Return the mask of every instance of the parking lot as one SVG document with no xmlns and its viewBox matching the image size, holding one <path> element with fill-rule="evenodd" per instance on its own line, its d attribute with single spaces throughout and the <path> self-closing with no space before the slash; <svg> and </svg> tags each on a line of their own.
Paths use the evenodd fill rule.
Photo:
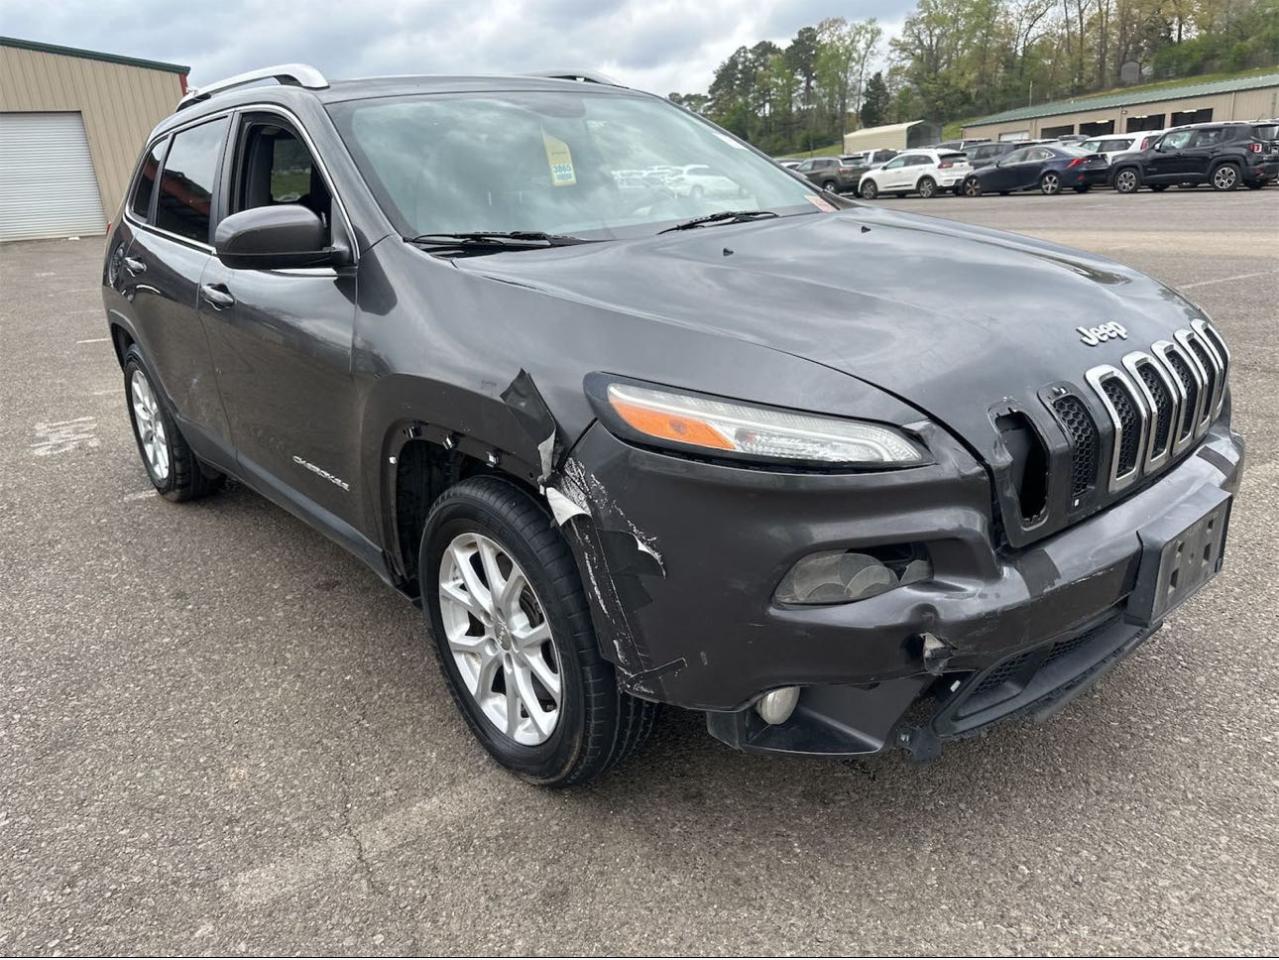
<svg viewBox="0 0 1279 960">
<path fill-rule="evenodd" d="M 1272 953 L 1279 922 L 1279 428 L 1279 189 L 1221 195 L 1206 192 L 884 200 L 885 206 L 1008 229 L 1099 252 L 1152 273 L 1202 304 L 1232 347 L 1235 425 L 1249 440 L 1247 475 L 1233 516 L 1225 572 L 1100 686 L 1045 726 L 1016 723 L 950 746 L 938 762 L 915 766 L 898 754 L 865 762 L 831 763 L 745 757 L 707 737 L 701 717 L 667 711 L 651 744 L 637 759 L 590 788 L 548 793 L 501 774 L 471 739 L 438 676 L 417 612 L 337 547 L 243 487 L 186 507 L 154 497 L 133 443 L 98 292 L 101 238 L 0 245 L 0 317 L 7 372 L 0 382 L 0 690 L 0 953 L 585 953 Z M 1062 302 L 1059 315 L 1025 321 L 1082 324 Z"/>
</svg>

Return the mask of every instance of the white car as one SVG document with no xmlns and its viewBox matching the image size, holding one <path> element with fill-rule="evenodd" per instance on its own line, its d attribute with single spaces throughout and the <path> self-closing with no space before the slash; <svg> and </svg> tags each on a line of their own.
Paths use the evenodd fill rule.
<svg viewBox="0 0 1279 960">
<path fill-rule="evenodd" d="M 972 171 L 965 153 L 951 150 L 917 149 L 904 152 L 881 166 L 864 174 L 859 182 L 858 194 L 864 199 L 873 200 L 880 194 L 887 193 L 903 196 L 910 193 L 917 193 L 924 198 L 930 198 L 945 190 L 958 193 L 966 176 Z"/>
<path fill-rule="evenodd" d="M 723 198 L 741 196 L 744 192 L 740 185 L 727 177 L 714 173 L 708 165 L 694 164 L 677 168 L 669 182 L 669 186 L 677 196 Z"/>
</svg>

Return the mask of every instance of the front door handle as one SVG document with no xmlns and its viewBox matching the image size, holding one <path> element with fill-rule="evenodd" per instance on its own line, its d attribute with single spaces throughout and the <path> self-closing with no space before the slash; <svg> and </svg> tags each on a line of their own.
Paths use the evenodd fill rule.
<svg viewBox="0 0 1279 960">
<path fill-rule="evenodd" d="M 145 272 L 147 268 L 146 262 L 140 259 L 131 257 L 124 257 L 124 264 L 130 274 L 136 275 Z"/>
<path fill-rule="evenodd" d="M 235 304 L 235 297 L 221 284 L 203 284 L 200 288 L 201 295 L 213 308 L 219 310 L 227 308 Z"/>
</svg>

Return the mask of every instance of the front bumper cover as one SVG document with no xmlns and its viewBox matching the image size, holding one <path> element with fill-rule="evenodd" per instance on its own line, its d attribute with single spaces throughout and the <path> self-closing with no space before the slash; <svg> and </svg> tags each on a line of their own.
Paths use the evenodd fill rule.
<svg viewBox="0 0 1279 960">
<path fill-rule="evenodd" d="M 568 466 L 589 492 L 589 513 L 566 526 L 578 557 L 604 654 L 617 665 L 620 684 L 633 695 L 724 716 L 710 719 L 713 733 L 748 747 L 726 724 L 747 715 L 761 693 L 782 686 L 810 687 L 800 705 L 849 689 L 861 690 L 892 714 L 892 722 L 851 753 L 881 750 L 904 711 L 936 682 L 939 670 L 924 661 L 923 634 L 939 638 L 948 648 L 945 670 L 970 696 L 985 671 L 1010 658 L 1105 627 L 1042 676 L 1059 678 L 1063 665 L 1091 669 L 1083 647 L 1100 657 L 1131 649 L 1154 629 L 1123 620 L 1123 603 L 1133 588 L 1142 547 L 1137 532 L 1177 504 L 1211 488 L 1233 492 L 1239 486 L 1244 446 L 1224 417 L 1207 432 L 1196 450 L 1145 488 L 1070 528 L 1018 551 L 997 550 L 989 479 L 984 469 L 944 430 L 925 424 L 918 427 L 937 463 L 909 470 L 856 474 L 785 473 L 691 460 L 628 445 L 596 423 L 575 446 Z M 796 561 L 813 551 L 908 542 L 926 543 L 933 563 L 934 577 L 856 603 L 788 608 L 772 602 L 775 586 Z M 936 733 L 956 736 L 993 712 L 942 718 Z M 781 743 L 753 748 L 786 749 Z"/>
</svg>

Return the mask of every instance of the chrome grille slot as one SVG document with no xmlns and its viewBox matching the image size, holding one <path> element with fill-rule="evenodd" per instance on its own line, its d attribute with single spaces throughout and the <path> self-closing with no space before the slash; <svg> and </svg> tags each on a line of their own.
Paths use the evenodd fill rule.
<svg viewBox="0 0 1279 960">
<path fill-rule="evenodd" d="M 1180 347 L 1165 341 L 1156 345 L 1155 354 L 1162 359 L 1181 388 L 1183 402 L 1179 419 L 1174 452 L 1179 452 L 1193 438 L 1196 425 L 1198 421 L 1203 392 L 1200 378 Z"/>
<path fill-rule="evenodd" d="M 1223 405 L 1229 365 L 1229 351 L 1220 335 L 1203 320 L 1193 320 L 1191 327 L 1208 349 L 1217 368 L 1217 378 L 1216 389 L 1211 407 L 1211 420 L 1215 420 L 1220 414 Z"/>
<path fill-rule="evenodd" d="M 1184 358 L 1198 382 L 1199 394 L 1195 415 L 1193 431 L 1195 436 L 1201 435 L 1206 429 L 1212 418 L 1216 371 L 1203 344 L 1189 328 L 1176 331 L 1175 338 Z"/>
<path fill-rule="evenodd" d="M 1054 401 L 1053 407 L 1070 440 L 1071 450 L 1071 492 L 1072 508 L 1077 506 L 1095 483 L 1099 458 L 1100 438 L 1098 429 L 1085 404 L 1076 396 L 1067 394 Z"/>
<path fill-rule="evenodd" d="M 1123 489 L 1135 481 L 1139 474 L 1146 442 L 1149 415 L 1141 395 L 1126 374 L 1111 365 L 1101 365 L 1088 371 L 1085 376 L 1107 411 L 1114 429 L 1114 438 L 1108 478 L 1111 492 Z"/>
<path fill-rule="evenodd" d="M 1126 355 L 1122 363 L 1141 394 L 1152 417 L 1148 429 L 1148 440 L 1143 455 L 1144 470 L 1151 471 L 1164 465 L 1170 458 L 1173 445 L 1176 420 L 1179 409 L 1179 396 L 1170 377 L 1151 355 L 1140 351 Z"/>
</svg>

